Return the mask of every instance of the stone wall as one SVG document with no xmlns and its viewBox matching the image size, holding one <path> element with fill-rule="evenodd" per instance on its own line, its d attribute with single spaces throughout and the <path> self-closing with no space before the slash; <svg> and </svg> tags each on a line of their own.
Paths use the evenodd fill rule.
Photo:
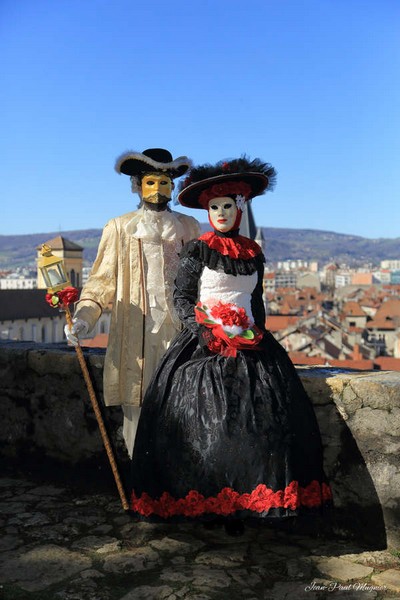
<svg viewBox="0 0 400 600">
<path fill-rule="evenodd" d="M 400 548 L 400 373 L 388 372 L 361 372 L 322 368 L 300 368 L 299 374 L 313 402 L 320 427 L 325 450 L 325 468 L 333 489 L 335 508 L 328 517 L 313 522 L 313 526 L 329 526 L 333 533 L 357 538 L 377 548 L 389 545 Z M 65 345 L 47 345 L 19 342 L 0 342 L 0 456 L 9 465 L 34 465 L 46 472 L 50 463 L 56 468 L 81 470 L 85 465 L 96 474 L 96 469 L 101 469 L 101 477 L 111 477 L 97 425 L 80 370 L 75 351 Z M 129 466 L 122 438 L 122 413 L 118 406 L 103 411 L 109 433 L 123 475 Z M 92 349 L 84 351 L 101 406 L 102 404 L 102 374 L 104 350 Z"/>
<path fill-rule="evenodd" d="M 321 368 L 299 369 L 302 381 L 314 405 L 320 428 L 323 442 L 326 473 L 333 487 L 337 523 L 348 531 L 352 530 L 374 545 L 384 544 L 386 540 L 391 546 L 400 547 L 400 372 L 360 372 Z"/>
</svg>

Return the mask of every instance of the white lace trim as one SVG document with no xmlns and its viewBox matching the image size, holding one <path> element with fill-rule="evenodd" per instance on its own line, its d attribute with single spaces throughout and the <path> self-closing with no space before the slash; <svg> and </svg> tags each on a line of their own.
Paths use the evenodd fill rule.
<svg viewBox="0 0 400 600">
<path fill-rule="evenodd" d="M 250 275 L 235 275 L 227 274 L 221 271 L 217 271 L 204 267 L 200 280 L 199 287 L 199 298 L 202 303 L 210 307 L 220 301 L 234 304 L 245 309 L 247 315 L 254 323 L 251 307 L 251 295 L 257 284 L 258 276 L 257 271 Z"/>
<path fill-rule="evenodd" d="M 127 224 L 125 228 L 127 233 L 137 239 L 141 239 L 148 242 L 159 243 L 163 240 L 172 241 L 184 239 L 184 227 L 174 212 L 166 210 L 159 212 L 147 209 L 143 206 L 138 210 Z"/>
</svg>

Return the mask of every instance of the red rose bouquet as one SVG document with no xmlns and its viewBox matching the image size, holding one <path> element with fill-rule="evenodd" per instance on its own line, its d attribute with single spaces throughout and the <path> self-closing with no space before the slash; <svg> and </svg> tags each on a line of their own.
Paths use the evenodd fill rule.
<svg viewBox="0 0 400 600">
<path fill-rule="evenodd" d="M 62 290 L 54 293 L 47 293 L 45 297 L 46 300 L 51 307 L 56 308 L 65 309 L 68 305 L 77 301 L 79 296 L 79 293 L 77 289 L 73 287 L 67 287 Z"/>
<path fill-rule="evenodd" d="M 232 303 L 223 303 L 221 301 L 211 307 L 206 306 L 200 302 L 196 305 L 195 310 L 196 321 L 200 324 L 212 330 L 213 338 L 208 342 L 207 347 L 213 352 L 218 353 L 224 356 L 236 356 L 239 349 L 256 349 L 263 336 L 262 332 L 254 324 L 253 320 L 248 317 L 244 308 L 238 306 Z"/>
</svg>

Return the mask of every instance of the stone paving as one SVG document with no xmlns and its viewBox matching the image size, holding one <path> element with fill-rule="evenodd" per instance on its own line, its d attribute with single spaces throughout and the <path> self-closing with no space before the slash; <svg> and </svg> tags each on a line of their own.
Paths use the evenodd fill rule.
<svg viewBox="0 0 400 600">
<path fill-rule="evenodd" d="M 0 542 L 0 597 L 4 600 L 192 600 L 236 599 L 247 600 L 314 600 L 324 598 L 375 600 L 400 598 L 400 553 L 393 550 L 365 550 L 348 542 L 317 537 L 313 538 L 268 527 L 247 527 L 244 535 L 238 538 L 229 537 L 223 529 L 205 530 L 201 524 L 161 525 L 134 522 L 121 508 L 117 494 L 110 489 L 93 493 L 55 482 L 39 481 L 33 477 L 15 475 L 0 480 L 0 525 L 3 533 Z"/>
</svg>

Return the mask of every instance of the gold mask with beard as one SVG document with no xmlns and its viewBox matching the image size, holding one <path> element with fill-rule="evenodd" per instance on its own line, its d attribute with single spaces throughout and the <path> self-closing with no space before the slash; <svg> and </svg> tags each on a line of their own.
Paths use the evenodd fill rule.
<svg viewBox="0 0 400 600">
<path fill-rule="evenodd" d="M 172 191 L 174 187 L 174 183 L 167 174 L 158 172 L 150 173 L 143 176 L 141 183 L 142 198 L 144 202 L 152 204 L 166 204 L 171 198 Z"/>
</svg>

